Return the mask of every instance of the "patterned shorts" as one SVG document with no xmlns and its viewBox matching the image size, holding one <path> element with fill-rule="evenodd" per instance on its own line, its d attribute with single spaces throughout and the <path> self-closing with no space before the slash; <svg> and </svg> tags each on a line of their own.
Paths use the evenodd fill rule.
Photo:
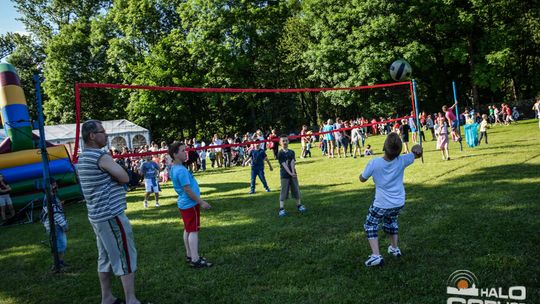
<svg viewBox="0 0 540 304">
<path fill-rule="evenodd" d="M 369 209 L 364 225 L 364 228 L 368 239 L 374 239 L 378 237 L 378 230 L 380 222 L 383 221 L 383 230 L 388 234 L 398 234 L 398 217 L 403 207 L 403 206 L 395 208 L 387 209 L 379 208 L 372 205 Z"/>
</svg>

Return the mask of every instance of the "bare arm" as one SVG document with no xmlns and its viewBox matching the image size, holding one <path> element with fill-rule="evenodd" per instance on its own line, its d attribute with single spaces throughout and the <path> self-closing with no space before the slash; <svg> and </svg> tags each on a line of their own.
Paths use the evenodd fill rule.
<svg viewBox="0 0 540 304">
<path fill-rule="evenodd" d="M 282 166 L 287 173 L 292 176 L 294 176 L 296 175 L 292 172 L 291 171 L 288 167 L 287 164 L 287 162 L 285 162 L 281 163 Z"/>
<path fill-rule="evenodd" d="M 291 169 L 293 173 L 292 177 L 293 176 L 294 178 L 297 174 L 295 167 L 295 160 L 293 160 L 295 159 L 291 160 Z"/>
<path fill-rule="evenodd" d="M 365 179 L 362 175 L 361 173 L 359 177 L 359 178 L 362 183 L 366 182 L 368 179 Z"/>
<path fill-rule="evenodd" d="M 105 154 L 99 159 L 98 166 L 104 171 L 105 171 L 110 174 L 112 178 L 118 182 L 120 184 L 125 184 L 129 182 L 129 177 L 126 171 L 118 164 L 117 164 L 111 156 L 107 154 Z"/>
<path fill-rule="evenodd" d="M 187 185 L 183 186 L 183 188 L 184 192 L 188 195 L 188 197 L 199 204 L 202 208 L 206 209 L 210 209 L 211 207 L 207 202 L 203 200 L 193 192 L 189 186 L 190 185 Z"/>
</svg>

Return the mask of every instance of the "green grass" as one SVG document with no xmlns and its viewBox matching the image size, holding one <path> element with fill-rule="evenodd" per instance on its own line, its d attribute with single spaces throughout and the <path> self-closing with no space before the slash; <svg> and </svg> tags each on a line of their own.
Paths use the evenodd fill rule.
<svg viewBox="0 0 540 304">
<path fill-rule="evenodd" d="M 400 218 L 400 246 L 405 256 L 395 260 L 385 254 L 386 266 L 368 270 L 362 263 L 370 252 L 362 226 L 374 193 L 373 181 L 360 184 L 358 177 L 369 158 L 325 160 L 316 149 L 312 159 L 298 159 L 297 168 L 303 200 L 309 211 L 304 217 L 295 213 L 293 200 L 285 203 L 291 215 L 285 218 L 277 218 L 279 179 L 278 170 L 265 172 L 273 192 L 265 193 L 259 183 L 256 195 L 248 195 L 250 168 L 218 169 L 196 174 L 204 197 L 214 208 L 202 213 L 201 252 L 216 264 L 212 269 L 194 270 L 185 266 L 181 219 L 175 204 L 176 196 L 170 184 L 163 185 L 161 208 L 142 209 L 142 190 L 129 193 L 127 213 L 133 226 L 139 257 L 136 285 L 139 298 L 162 303 L 446 303 L 446 282 L 451 273 L 459 269 L 467 269 L 477 274 L 480 288 L 523 285 L 527 287 L 527 303 L 540 303 L 539 249 L 540 213 L 540 132 L 537 121 L 530 120 L 511 127 L 496 127 L 489 130 L 489 144 L 460 152 L 457 144 L 451 143 L 451 161 L 442 161 L 433 141 L 425 145 L 424 164 L 419 159 L 405 172 L 406 206 Z M 77 204 L 66 208 L 71 228 L 66 259 L 72 266 L 68 273 L 55 275 L 48 272 L 51 261 L 49 249 L 40 243 L 46 239 L 42 225 L 38 223 L 0 229 L 0 303 L 99 303 L 95 238 L 87 219 L 84 204 Z M 380 155 L 383 137 L 377 136 L 367 140 Z M 114 286 L 115 293 L 121 297 L 121 287 L 117 279 Z M 384 238 L 380 244 L 384 253 L 389 243 Z M 300 147 L 293 145 L 297 155 Z"/>
</svg>

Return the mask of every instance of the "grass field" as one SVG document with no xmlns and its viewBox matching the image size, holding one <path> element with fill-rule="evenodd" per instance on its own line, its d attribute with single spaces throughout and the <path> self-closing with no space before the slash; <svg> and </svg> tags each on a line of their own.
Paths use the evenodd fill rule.
<svg viewBox="0 0 540 304">
<path fill-rule="evenodd" d="M 272 192 L 265 193 L 259 182 L 256 195 L 248 195 L 250 168 L 218 169 L 196 174 L 204 198 L 214 207 L 211 211 L 202 211 L 201 253 L 216 264 L 212 269 L 194 270 L 185 265 L 181 221 L 176 205 L 176 196 L 170 183 L 163 186 L 161 208 L 142 209 L 142 190 L 129 192 L 127 214 L 133 226 L 139 257 L 136 287 L 139 298 L 160 303 L 447 303 L 446 287 L 449 274 L 461 268 L 476 273 L 480 288 L 527 286 L 527 299 L 522 303 L 540 303 L 540 237 L 540 133 L 537 120 L 531 120 L 509 127 L 498 126 L 489 130 L 489 144 L 459 151 L 459 145 L 451 143 L 451 161 L 442 161 L 433 141 L 425 144 L 424 164 L 419 159 L 405 171 L 406 205 L 400 219 L 400 246 L 405 256 L 397 260 L 386 254 L 387 240 L 381 237 L 381 248 L 387 264 L 382 268 L 368 269 L 362 264 L 370 252 L 362 225 L 374 195 L 374 182 L 360 183 L 357 177 L 370 158 L 325 159 L 316 149 L 312 159 L 298 159 L 297 168 L 301 190 L 308 213 L 302 216 L 294 212 L 292 199 L 286 202 L 290 216 L 278 219 L 279 170 L 265 171 Z M 67 206 L 66 210 L 70 224 L 66 260 L 71 266 L 69 272 L 62 274 L 48 273 L 51 262 L 49 248 L 41 243 L 47 239 L 41 223 L 0 228 L 0 303 L 99 303 L 99 283 L 97 278 L 95 237 L 88 222 L 84 204 Z M 381 154 L 382 136 L 367 139 L 377 153 Z M 122 296 L 120 282 L 115 280 L 115 295 Z M 299 155 L 299 145 L 291 145 Z"/>
</svg>

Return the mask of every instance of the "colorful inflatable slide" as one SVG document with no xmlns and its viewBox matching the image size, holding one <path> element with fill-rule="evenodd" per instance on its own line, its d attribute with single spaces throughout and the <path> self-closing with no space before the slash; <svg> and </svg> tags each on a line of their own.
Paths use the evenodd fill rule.
<svg viewBox="0 0 540 304">
<path fill-rule="evenodd" d="M 0 105 L 2 121 L 7 137 L 0 145 L 0 172 L 11 188 L 11 198 L 16 209 L 21 208 L 33 200 L 42 201 L 44 195 L 43 190 L 43 168 L 41 150 L 37 149 L 38 145 L 37 137 L 33 135 L 31 122 L 25 97 L 19 78 L 15 69 L 12 65 L 5 63 L 0 63 Z M 48 145 L 49 164 L 51 175 L 57 182 L 59 187 L 58 194 L 61 200 L 73 199 L 81 197 L 81 192 L 69 154 L 63 145 L 56 146 Z"/>
</svg>

